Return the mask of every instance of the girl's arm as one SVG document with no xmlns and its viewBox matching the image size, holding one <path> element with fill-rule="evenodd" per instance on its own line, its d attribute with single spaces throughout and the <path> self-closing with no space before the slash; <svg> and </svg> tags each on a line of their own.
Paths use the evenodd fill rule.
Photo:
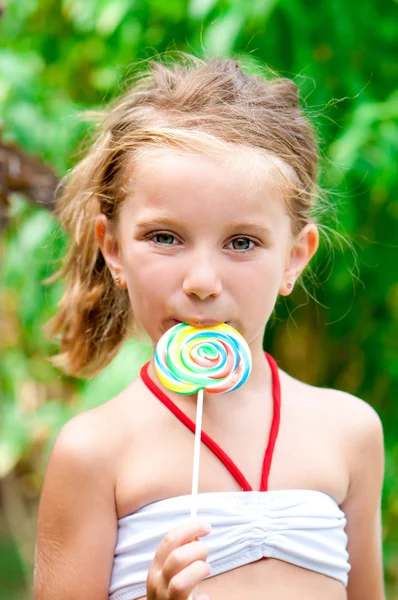
<svg viewBox="0 0 398 600">
<path fill-rule="evenodd" d="M 109 455 L 106 451 L 105 427 L 101 423 L 101 419 L 92 410 L 74 418 L 66 424 L 59 435 L 53 448 L 47 469 L 39 507 L 34 586 L 34 600 L 107 600 L 117 531 L 117 519 L 114 497 L 114 487 L 111 473 Z"/>
<path fill-rule="evenodd" d="M 383 577 L 381 519 L 380 505 L 384 472 L 384 449 L 382 425 L 376 412 L 366 403 L 351 397 L 349 413 L 352 409 L 351 433 L 349 445 L 350 449 L 351 478 L 348 493 L 346 498 L 341 506 L 347 517 L 347 526 L 349 561 L 352 567 L 350 572 L 347 591 L 349 600 L 385 600 Z"/>
</svg>

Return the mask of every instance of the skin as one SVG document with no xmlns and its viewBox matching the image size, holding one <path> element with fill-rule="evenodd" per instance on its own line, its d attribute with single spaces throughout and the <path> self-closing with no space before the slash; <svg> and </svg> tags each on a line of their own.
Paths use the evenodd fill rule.
<svg viewBox="0 0 398 600">
<path fill-rule="evenodd" d="M 127 289 L 134 313 L 154 345 L 165 331 L 180 320 L 199 327 L 226 321 L 244 336 L 252 351 L 253 371 L 244 386 L 225 396 L 206 396 L 204 405 L 203 428 L 232 457 L 254 489 L 258 489 L 264 448 L 272 419 L 271 375 L 262 350 L 263 331 L 279 295 L 286 295 L 319 246 L 316 226 L 310 222 L 294 237 L 284 197 L 282 172 L 289 177 L 287 165 L 241 148 L 215 156 L 151 149 L 135 165 L 131 178 L 131 193 L 121 207 L 116 226 L 101 216 L 96 221 L 97 238 L 109 268 L 121 288 Z M 369 405 L 345 393 L 308 386 L 280 371 L 282 398 L 281 424 L 270 473 L 269 489 L 316 489 L 333 497 L 346 514 L 351 570 L 347 591 L 338 580 L 274 559 L 255 562 L 208 579 L 206 525 L 199 521 L 183 523 L 164 538 L 156 552 L 147 581 L 147 600 L 186 600 L 199 585 L 200 599 L 263 600 L 266 589 L 268 600 L 289 600 L 299 592 L 302 600 L 384 600 L 381 557 L 380 500 L 383 471 L 383 441 L 380 421 Z M 192 437 L 138 379 L 114 399 L 71 420 L 60 433 L 49 461 L 39 512 L 35 600 L 107 599 L 117 532 L 117 520 L 156 500 L 190 493 L 192 466 Z M 203 447 L 199 491 L 232 491 L 240 488 L 221 463 Z M 191 419 L 195 419 L 195 397 L 178 395 L 163 388 L 151 363 L 150 376 Z M 179 469 L 175 469 L 176 451 L 179 457 Z M 81 583 L 74 574 L 85 573 Z"/>
</svg>

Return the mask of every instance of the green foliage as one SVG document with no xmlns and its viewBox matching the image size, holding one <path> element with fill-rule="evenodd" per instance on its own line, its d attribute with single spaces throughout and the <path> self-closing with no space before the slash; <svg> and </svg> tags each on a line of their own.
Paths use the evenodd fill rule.
<svg viewBox="0 0 398 600">
<path fill-rule="evenodd" d="M 264 63 L 284 76 L 293 77 L 321 138 L 321 183 L 329 192 L 330 205 L 321 217 L 326 231 L 337 226 L 332 217 L 336 213 L 339 232 L 350 239 L 354 250 L 335 236 L 335 251 L 324 242 L 313 281 L 306 284 L 311 295 L 316 295 L 318 305 L 299 290 L 288 303 L 278 305 L 275 321 L 267 330 L 266 343 L 286 370 L 312 383 L 344 389 L 365 399 L 377 409 L 384 423 L 386 443 L 386 475 L 383 501 L 386 580 L 391 589 L 391 598 L 398 597 L 398 409 L 394 402 L 398 389 L 398 301 L 397 264 L 398 188 L 395 163 L 398 149 L 398 111 L 396 43 L 398 36 L 396 3 L 385 0 L 348 3 L 342 0 L 167 0 L 10 0 L 0 21 L 0 112 L 4 139 L 13 141 L 54 166 L 60 176 L 77 161 L 78 145 L 90 127 L 79 114 L 86 109 L 97 108 L 118 94 L 133 61 L 141 61 L 168 50 L 242 57 L 250 70 Z M 72 415 L 108 399 L 128 383 L 149 354 L 149 347 L 130 341 L 105 372 L 89 383 L 63 377 L 46 359 L 55 349 L 44 337 L 43 325 L 53 313 L 61 292 L 59 284 L 44 286 L 66 244 L 51 215 L 30 205 L 22 197 L 13 198 L 10 225 L 3 237 L 0 274 L 1 330 L 0 476 L 13 471 L 38 478 L 35 485 L 21 488 L 21 495 L 38 496 L 46 458 L 55 434 Z"/>
</svg>

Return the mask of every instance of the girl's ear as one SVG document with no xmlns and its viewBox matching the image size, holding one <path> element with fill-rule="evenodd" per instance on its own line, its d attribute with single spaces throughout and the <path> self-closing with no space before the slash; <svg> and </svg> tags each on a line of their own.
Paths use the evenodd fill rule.
<svg viewBox="0 0 398 600">
<path fill-rule="evenodd" d="M 309 223 L 302 229 L 297 237 L 294 241 L 290 250 L 280 286 L 279 291 L 279 295 L 286 296 L 290 294 L 294 286 L 295 282 L 318 249 L 319 241 L 319 235 L 318 230 L 315 224 Z"/>
<path fill-rule="evenodd" d="M 116 284 L 119 288 L 126 289 L 126 282 L 124 277 L 123 268 L 120 258 L 120 251 L 119 242 L 115 233 L 114 229 L 105 215 L 101 214 L 96 218 L 95 225 L 95 230 L 97 241 L 106 263 L 114 279 Z"/>
</svg>

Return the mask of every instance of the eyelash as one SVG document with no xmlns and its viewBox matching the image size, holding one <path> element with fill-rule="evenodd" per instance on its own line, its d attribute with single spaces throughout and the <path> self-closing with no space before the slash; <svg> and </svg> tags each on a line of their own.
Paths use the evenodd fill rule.
<svg viewBox="0 0 398 600">
<path fill-rule="evenodd" d="M 249 242 L 252 246 L 248 248 L 238 250 L 240 249 L 233 248 L 235 251 L 240 252 L 247 252 L 253 250 L 257 245 L 255 241 L 250 238 L 246 236 L 237 236 L 230 241 L 228 245 L 232 244 L 238 240 L 245 240 Z"/>
<path fill-rule="evenodd" d="M 152 233 L 147 236 L 149 240 L 159 245 L 170 246 L 174 246 L 177 244 L 171 243 L 169 244 L 156 240 L 157 237 L 162 236 L 168 236 L 178 241 L 175 235 L 171 233 L 164 231 L 166 232 L 160 232 Z M 259 244 L 247 236 L 238 236 L 229 241 L 228 246 L 238 240 L 247 240 L 252 246 L 248 248 L 239 250 L 240 249 L 231 248 L 237 252 L 245 252 L 252 251 Z"/>
<path fill-rule="evenodd" d="M 160 245 L 169 245 L 171 246 L 176 244 L 170 243 L 172 244 L 167 244 L 160 242 L 155 239 L 156 238 L 160 236 L 168 236 L 172 238 L 175 240 L 177 239 L 174 235 L 168 232 L 155 232 L 157 233 L 152 233 L 148 235 L 148 239 L 153 242 Z"/>
</svg>

